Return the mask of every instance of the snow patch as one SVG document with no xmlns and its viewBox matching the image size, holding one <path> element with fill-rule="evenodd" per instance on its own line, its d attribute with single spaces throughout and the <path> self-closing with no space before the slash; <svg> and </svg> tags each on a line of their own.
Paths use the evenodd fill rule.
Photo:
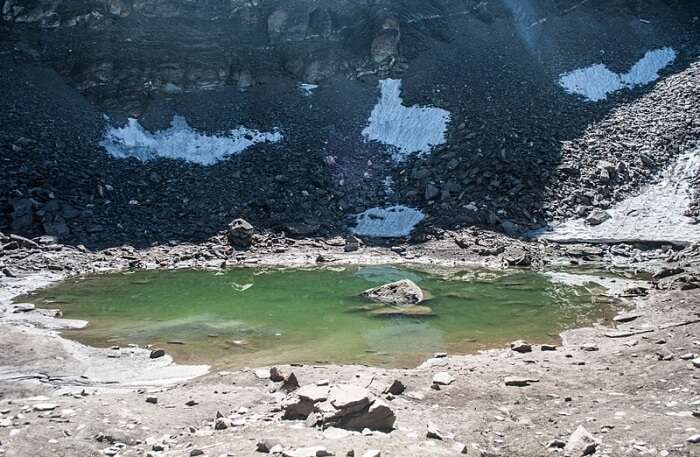
<svg viewBox="0 0 700 457">
<path fill-rule="evenodd" d="M 409 155 L 413 153 L 426 154 L 430 152 L 432 147 L 446 142 L 445 134 L 450 118 L 450 112 L 439 108 L 419 106 L 404 106 L 401 94 L 401 80 L 385 79 L 380 82 L 381 95 L 370 116 L 368 126 L 361 132 L 366 141 L 377 141 L 393 147 L 392 157 L 395 162 L 401 162 Z"/>
<path fill-rule="evenodd" d="M 133 157 L 145 162 L 161 158 L 165 158 L 181 160 L 207 166 L 212 165 L 233 155 L 238 154 L 254 144 L 280 141 L 284 138 L 278 131 L 266 132 L 246 128 L 241 126 L 223 135 L 206 135 L 191 128 L 182 116 L 174 116 L 170 127 L 164 131 L 150 132 L 146 131 L 136 119 L 130 118 L 124 127 L 111 128 L 107 131 L 101 144 L 109 154 L 117 158 L 128 158 Z"/>
<path fill-rule="evenodd" d="M 299 86 L 299 87 L 302 93 L 302 95 L 307 96 L 307 97 L 312 95 L 319 86 L 314 84 L 302 83 Z"/>
<path fill-rule="evenodd" d="M 426 217 L 423 213 L 415 209 L 399 205 L 385 208 L 371 208 L 356 216 L 356 226 L 351 231 L 357 235 L 381 238 L 403 237 L 409 235 L 417 224 Z"/>
<path fill-rule="evenodd" d="M 681 155 L 675 164 L 663 172 L 659 182 L 648 186 L 638 195 L 624 200 L 608 211 L 611 218 L 596 226 L 587 225 L 584 219 L 571 220 L 553 227 L 553 231 L 538 234 L 543 238 L 556 241 L 592 241 L 603 242 L 636 241 L 651 241 L 684 243 L 700 241 L 700 225 L 695 223 L 693 218 L 685 216 L 684 213 L 692 202 L 696 192 L 693 187 L 693 181 L 700 176 L 700 149 Z"/>
<path fill-rule="evenodd" d="M 559 83 L 568 93 L 581 95 L 589 101 L 598 101 L 606 99 L 608 94 L 624 89 L 630 89 L 636 86 L 649 84 L 659 78 L 658 72 L 673 62 L 676 58 L 677 54 L 675 50 L 668 47 L 658 49 L 646 52 L 643 58 L 633 65 L 628 72 L 619 74 L 611 71 L 604 64 L 596 64 L 560 75 Z"/>
<path fill-rule="evenodd" d="M 606 289 L 608 294 L 618 296 L 624 294 L 625 290 L 634 287 L 648 286 L 647 282 L 621 278 L 614 278 L 582 274 L 574 274 L 563 272 L 546 272 L 542 273 L 552 282 L 567 285 L 587 287 L 594 283 Z"/>
</svg>

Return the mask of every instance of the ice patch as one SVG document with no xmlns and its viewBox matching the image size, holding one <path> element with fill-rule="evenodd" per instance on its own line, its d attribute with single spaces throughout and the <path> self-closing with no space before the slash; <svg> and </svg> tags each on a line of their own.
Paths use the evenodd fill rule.
<svg viewBox="0 0 700 457">
<path fill-rule="evenodd" d="M 150 132 L 146 131 L 136 119 L 130 118 L 126 126 L 118 128 L 111 128 L 107 131 L 101 144 L 110 155 L 119 158 L 127 158 L 134 157 L 142 161 L 146 161 L 164 158 L 182 160 L 207 166 L 212 165 L 233 155 L 238 154 L 254 144 L 269 142 L 279 142 L 284 138 L 278 131 L 266 132 L 250 129 L 241 126 L 221 136 L 203 134 L 191 128 L 182 116 L 174 116 L 170 127 L 164 131 Z"/>
<path fill-rule="evenodd" d="M 314 91 L 320 87 L 317 85 L 305 83 L 300 83 L 299 87 L 303 95 L 308 97 L 309 96 L 313 95 Z"/>
<path fill-rule="evenodd" d="M 582 219 L 571 220 L 554 227 L 552 232 L 546 232 L 539 234 L 542 238 L 558 241 L 586 241 L 609 242 L 632 241 L 653 241 L 683 243 L 700 241 L 700 225 L 695 223 L 694 219 L 683 215 L 694 198 L 693 180 L 700 176 L 700 149 L 681 156 L 675 164 L 664 171 L 659 182 L 648 186 L 639 195 L 623 200 L 608 212 L 612 217 L 598 226 L 590 226 Z"/>
<path fill-rule="evenodd" d="M 409 235 L 416 225 L 426 217 L 423 213 L 415 209 L 399 205 L 385 208 L 371 208 L 356 216 L 356 226 L 351 230 L 356 235 L 382 238 L 403 237 Z"/>
<path fill-rule="evenodd" d="M 450 112 L 439 108 L 418 106 L 404 106 L 401 96 L 401 80 L 385 79 L 380 82 L 381 95 L 370 116 L 368 126 L 361 132 L 366 141 L 377 141 L 393 147 L 392 158 L 397 162 L 401 162 L 409 155 L 413 153 L 425 154 L 430 152 L 432 147 L 446 142 L 445 134 L 450 118 Z"/>
<path fill-rule="evenodd" d="M 628 72 L 619 74 L 611 71 L 603 64 L 597 64 L 560 75 L 559 83 L 568 93 L 581 95 L 589 101 L 598 101 L 606 99 L 608 94 L 624 89 L 628 89 L 641 85 L 649 84 L 659 78 L 658 72 L 673 62 L 676 58 L 677 54 L 675 50 L 668 47 L 658 49 L 646 52 L 643 58 L 633 65 Z"/>
</svg>

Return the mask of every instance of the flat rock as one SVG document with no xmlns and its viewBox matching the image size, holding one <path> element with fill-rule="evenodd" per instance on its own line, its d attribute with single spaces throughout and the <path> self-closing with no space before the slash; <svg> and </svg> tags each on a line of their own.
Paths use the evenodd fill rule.
<svg viewBox="0 0 700 457">
<path fill-rule="evenodd" d="M 284 450 L 282 454 L 285 457 L 324 457 L 333 456 L 334 454 L 326 449 L 325 447 L 319 446 L 300 448 L 292 450 Z"/>
<path fill-rule="evenodd" d="M 296 395 L 303 399 L 308 400 L 314 403 L 325 401 L 328 397 L 330 388 L 327 386 L 321 386 L 315 384 L 311 385 L 306 385 L 301 387 L 297 390 L 295 392 Z"/>
<path fill-rule="evenodd" d="M 343 410 L 361 408 L 370 404 L 371 394 L 367 389 L 347 384 L 340 384 L 342 385 L 333 386 L 330 390 L 329 401 L 334 408 Z"/>
<path fill-rule="evenodd" d="M 376 309 L 370 311 L 369 314 L 373 316 L 384 317 L 389 317 L 404 316 L 411 317 L 430 316 L 434 315 L 432 308 L 426 306 L 414 305 L 410 305 L 408 306 L 393 306 Z"/>
<path fill-rule="evenodd" d="M 630 322 L 637 319 L 637 318 L 641 317 L 641 314 L 633 313 L 623 313 L 625 314 L 620 314 L 616 315 L 613 319 L 613 321 L 619 323 L 623 323 Z"/>
<path fill-rule="evenodd" d="M 34 411 L 44 412 L 45 411 L 51 411 L 57 408 L 59 406 L 58 405 L 51 403 L 38 403 L 34 405 L 33 406 Z"/>
<path fill-rule="evenodd" d="M 513 376 L 511 377 L 506 377 L 504 380 L 505 385 L 508 386 L 524 387 L 528 386 L 532 383 L 539 382 L 539 379 L 534 378 L 522 377 L 517 377 Z"/>
<path fill-rule="evenodd" d="M 440 372 L 436 374 L 435 374 L 432 379 L 433 383 L 439 385 L 449 385 L 455 381 L 455 378 L 452 376 L 447 372 Z"/>
</svg>

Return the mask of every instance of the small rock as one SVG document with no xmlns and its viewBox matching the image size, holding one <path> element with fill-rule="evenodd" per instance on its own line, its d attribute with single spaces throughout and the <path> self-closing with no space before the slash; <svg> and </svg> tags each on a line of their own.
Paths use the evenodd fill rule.
<svg viewBox="0 0 700 457">
<path fill-rule="evenodd" d="M 231 424 L 231 423 L 228 419 L 223 417 L 220 417 L 215 420 L 215 424 L 214 429 L 217 430 L 224 430 L 228 428 Z"/>
<path fill-rule="evenodd" d="M 436 374 L 432 377 L 433 384 L 440 385 L 449 385 L 455 381 L 455 378 L 452 376 L 447 372 L 440 372 Z"/>
<path fill-rule="evenodd" d="M 257 452 L 266 453 L 270 453 L 274 446 L 281 446 L 281 441 L 274 439 L 263 439 L 257 442 L 256 447 Z"/>
<path fill-rule="evenodd" d="M 377 450 L 369 450 L 365 452 L 362 457 L 381 457 L 381 451 Z"/>
<path fill-rule="evenodd" d="M 324 447 L 320 446 L 312 446 L 314 447 L 301 448 L 293 450 L 286 450 L 281 454 L 285 457 L 326 457 L 335 455 Z"/>
<path fill-rule="evenodd" d="M 274 382 L 282 382 L 286 379 L 285 378 L 281 371 L 276 367 L 271 367 L 269 371 L 269 379 Z"/>
<path fill-rule="evenodd" d="M 588 216 L 585 221 L 588 225 L 594 226 L 599 225 L 606 221 L 612 217 L 610 214 L 603 210 L 598 209 L 594 209 Z"/>
<path fill-rule="evenodd" d="M 458 442 L 454 442 L 452 446 L 452 449 L 456 452 L 460 454 L 467 454 L 468 452 L 468 448 L 464 443 Z"/>
<path fill-rule="evenodd" d="M 557 346 L 555 345 L 546 344 L 542 344 L 540 348 L 541 348 L 541 351 L 556 351 Z"/>
<path fill-rule="evenodd" d="M 397 380 L 393 380 L 391 384 L 385 389 L 384 388 L 384 393 L 386 393 L 394 395 L 400 395 L 404 392 L 406 388 L 405 386 L 401 381 Z"/>
<path fill-rule="evenodd" d="M 696 444 L 700 444 L 700 434 L 696 434 L 689 437 L 685 440 L 689 443 Z"/>
<path fill-rule="evenodd" d="M 630 322 L 637 319 L 638 318 L 642 316 L 639 314 L 619 314 L 613 318 L 613 321 L 619 323 L 623 323 Z"/>
<path fill-rule="evenodd" d="M 506 377 L 504 381 L 506 386 L 524 387 L 528 386 L 532 383 L 539 382 L 539 379 L 530 378 L 524 377 Z"/>
<path fill-rule="evenodd" d="M 566 442 L 562 440 L 558 439 L 554 439 L 554 440 L 549 441 L 546 445 L 547 448 L 552 449 L 562 449 L 566 446 Z"/>
<path fill-rule="evenodd" d="M 443 440 L 443 435 L 442 433 L 434 423 L 430 422 L 427 425 L 427 432 L 426 434 L 427 438 L 439 440 Z"/>
<path fill-rule="evenodd" d="M 694 367 L 699 368 L 700 368 L 700 358 L 696 358 L 691 361 Z"/>
<path fill-rule="evenodd" d="M 204 451 L 200 449 L 194 449 L 190 451 L 190 457 L 195 457 L 204 455 Z"/>
<path fill-rule="evenodd" d="M 511 350 L 520 353 L 528 353 L 532 351 L 532 349 L 531 345 L 527 342 L 523 340 L 517 340 L 513 342 L 512 342 L 510 346 Z"/>
<path fill-rule="evenodd" d="M 165 351 L 162 349 L 155 349 L 150 352 L 150 358 L 153 359 L 161 358 L 161 357 L 165 356 Z"/>
<path fill-rule="evenodd" d="M 58 405 L 51 403 L 38 403 L 33 406 L 34 411 L 43 412 L 47 411 L 51 411 L 57 408 L 59 406 Z"/>
<path fill-rule="evenodd" d="M 595 453 L 598 445 L 597 441 L 583 426 L 579 426 L 571 435 L 564 448 L 564 455 L 567 457 L 583 457 Z"/>
<path fill-rule="evenodd" d="M 591 352 L 598 351 L 599 349 L 599 347 L 597 345 L 590 343 L 580 346 L 583 351 Z"/>
<path fill-rule="evenodd" d="M 150 397 L 146 397 L 145 401 L 148 403 L 153 404 L 157 404 L 158 402 L 158 401 L 157 397 L 149 396 Z"/>
</svg>

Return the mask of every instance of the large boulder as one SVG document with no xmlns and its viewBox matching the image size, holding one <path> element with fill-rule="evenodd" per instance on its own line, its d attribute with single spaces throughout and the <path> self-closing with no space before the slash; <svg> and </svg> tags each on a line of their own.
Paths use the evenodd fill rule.
<svg viewBox="0 0 700 457">
<path fill-rule="evenodd" d="M 244 248 L 250 247 L 254 233 L 254 227 L 249 223 L 243 219 L 236 219 L 230 223 L 227 230 L 227 237 L 230 244 L 235 247 Z"/>
<path fill-rule="evenodd" d="M 420 287 L 410 280 L 405 279 L 373 288 L 362 292 L 362 296 L 371 300 L 390 305 L 397 305 L 402 306 L 411 305 L 415 305 L 424 300 L 424 294 Z"/>
</svg>

